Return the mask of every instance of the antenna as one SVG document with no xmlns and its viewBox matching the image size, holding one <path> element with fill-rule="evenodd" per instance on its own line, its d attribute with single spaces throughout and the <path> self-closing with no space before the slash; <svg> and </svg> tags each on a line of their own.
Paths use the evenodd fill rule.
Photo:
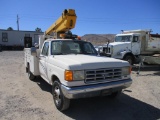
<svg viewBox="0 0 160 120">
<path fill-rule="evenodd" d="M 17 29 L 19 32 L 19 17 L 17 13 Z"/>
</svg>

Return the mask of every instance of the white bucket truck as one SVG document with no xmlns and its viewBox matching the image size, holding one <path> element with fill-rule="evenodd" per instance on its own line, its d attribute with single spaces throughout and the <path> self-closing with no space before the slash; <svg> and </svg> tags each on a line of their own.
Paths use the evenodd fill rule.
<svg viewBox="0 0 160 120">
<path fill-rule="evenodd" d="M 55 105 L 60 111 L 64 110 L 68 108 L 70 104 L 70 99 L 75 99 L 89 97 L 104 95 L 109 95 L 113 97 L 117 96 L 121 91 L 121 90 L 126 88 L 130 86 L 132 82 L 131 75 L 130 77 L 131 69 L 130 65 L 128 62 L 120 60 L 98 56 L 97 52 L 91 43 L 82 40 L 78 40 L 75 35 L 70 34 L 72 33 L 60 35 L 64 38 L 50 38 L 46 39 L 49 32 L 46 32 L 47 35 L 41 36 L 39 38 L 39 48 L 32 47 L 24 49 L 25 55 L 25 62 L 26 72 L 28 73 L 29 79 L 34 80 L 36 76 L 40 76 L 47 82 L 52 86 L 52 92 Z M 69 14 L 72 10 L 69 9 L 67 13 L 65 10 L 67 16 Z"/>
<path fill-rule="evenodd" d="M 105 56 L 108 56 L 113 58 L 122 59 L 127 61 L 131 64 L 135 63 L 139 63 L 143 58 L 143 61 L 149 64 L 160 64 L 160 35 L 156 34 L 151 34 L 151 30 L 143 30 L 139 29 L 141 30 L 136 30 L 122 31 L 122 33 L 116 35 L 115 40 L 113 43 L 109 43 L 104 45 L 103 46 L 100 50 L 101 54 Z"/>
</svg>

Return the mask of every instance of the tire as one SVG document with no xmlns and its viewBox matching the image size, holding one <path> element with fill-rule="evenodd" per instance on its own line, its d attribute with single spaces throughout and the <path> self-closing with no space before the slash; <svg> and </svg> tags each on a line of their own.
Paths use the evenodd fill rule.
<svg viewBox="0 0 160 120">
<path fill-rule="evenodd" d="M 120 91 L 113 92 L 111 95 L 108 96 L 113 99 L 118 97 L 121 93 L 122 90 L 118 90 Z"/>
<path fill-rule="evenodd" d="M 124 60 L 129 62 L 131 66 L 132 64 L 133 66 L 133 63 L 134 61 L 132 56 L 130 55 L 128 55 L 124 57 Z"/>
<path fill-rule="evenodd" d="M 32 72 L 30 70 L 30 66 L 28 64 L 28 75 L 29 79 L 33 81 L 34 80 L 36 79 L 36 75 L 35 77 Z"/>
<path fill-rule="evenodd" d="M 56 107 L 59 111 L 63 111 L 69 108 L 70 102 L 70 100 L 63 95 L 60 85 L 60 81 L 59 83 L 57 79 L 56 81 L 54 81 L 52 88 L 52 93 L 54 101 L 54 103 Z"/>
</svg>

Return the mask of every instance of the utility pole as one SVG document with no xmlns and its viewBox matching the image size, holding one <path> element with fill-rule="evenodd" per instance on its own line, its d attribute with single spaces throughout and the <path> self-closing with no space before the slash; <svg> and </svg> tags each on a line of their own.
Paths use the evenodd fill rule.
<svg viewBox="0 0 160 120">
<path fill-rule="evenodd" d="M 19 32 L 19 18 L 17 13 L 17 29 Z"/>
</svg>

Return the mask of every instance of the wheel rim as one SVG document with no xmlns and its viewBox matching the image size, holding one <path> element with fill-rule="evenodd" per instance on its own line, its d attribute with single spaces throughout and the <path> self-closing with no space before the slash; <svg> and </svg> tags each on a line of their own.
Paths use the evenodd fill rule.
<svg viewBox="0 0 160 120">
<path fill-rule="evenodd" d="M 54 90 L 54 99 L 56 103 L 56 104 L 58 107 L 61 103 L 61 95 L 60 90 L 58 86 L 56 86 Z"/>
</svg>

